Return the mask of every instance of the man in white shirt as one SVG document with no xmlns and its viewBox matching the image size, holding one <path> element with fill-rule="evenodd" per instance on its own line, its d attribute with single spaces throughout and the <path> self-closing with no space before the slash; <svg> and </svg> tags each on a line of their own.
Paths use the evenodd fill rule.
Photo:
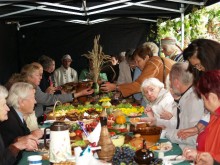
<svg viewBox="0 0 220 165">
<path fill-rule="evenodd" d="M 74 71 L 74 69 L 70 67 L 72 60 L 71 56 L 67 54 L 63 56 L 61 60 L 62 60 L 62 64 L 61 67 L 60 67 L 54 71 L 54 77 L 55 85 L 56 87 L 67 83 L 70 82 L 78 82 L 78 75 L 76 71 L 75 69 Z"/>
</svg>

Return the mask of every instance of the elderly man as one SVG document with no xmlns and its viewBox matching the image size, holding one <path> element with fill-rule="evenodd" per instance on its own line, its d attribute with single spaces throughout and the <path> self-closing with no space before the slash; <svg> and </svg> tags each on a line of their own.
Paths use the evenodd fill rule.
<svg viewBox="0 0 220 165">
<path fill-rule="evenodd" d="M 22 82 L 18 82 L 13 84 L 9 91 L 9 95 L 7 101 L 8 105 L 10 106 L 10 110 L 8 113 L 8 120 L 0 123 L 0 127 L 2 138 L 6 147 L 12 143 L 17 138 L 21 136 L 24 136 L 32 134 L 34 136 L 39 139 L 43 136 L 43 132 L 39 129 L 37 129 L 31 132 L 29 128 L 27 126 L 25 120 L 27 116 L 33 113 L 35 102 L 36 104 L 35 95 L 35 90 L 32 84 Z"/>
<path fill-rule="evenodd" d="M 0 134 L 0 164 L 3 165 L 11 165 L 16 163 L 16 160 L 21 150 L 33 150 L 37 149 L 37 138 L 32 135 L 29 135 L 17 138 L 15 141 L 6 148 L 5 149 L 5 145 L 4 145 L 1 133 Z M 0 87 L 0 121 L 2 122 L 8 119 L 8 113 L 9 109 L 7 105 L 6 104 L 6 98 L 8 94 L 8 92 L 5 87 L 1 86 Z"/>
<path fill-rule="evenodd" d="M 70 82 L 78 82 L 78 75 L 76 71 L 75 69 L 74 71 L 74 69 L 70 67 L 72 60 L 71 56 L 67 54 L 62 57 L 62 63 L 61 67 L 55 70 L 54 73 L 54 77 L 55 85 L 56 87 L 67 83 Z"/>
<path fill-rule="evenodd" d="M 177 62 L 181 62 L 185 61 L 183 59 L 182 51 L 178 44 L 177 43 L 176 39 L 175 38 L 167 37 L 161 40 L 161 47 L 162 51 L 166 57 L 171 59 Z"/>
<path fill-rule="evenodd" d="M 171 142 L 180 144 L 181 149 L 182 148 L 186 146 L 196 147 L 196 140 L 197 136 L 192 136 L 185 140 L 182 139 L 177 136 L 177 133 L 179 129 L 189 128 L 195 126 L 202 117 L 204 113 L 204 105 L 202 100 L 198 98 L 192 86 L 193 80 L 193 76 L 188 70 L 187 72 L 188 64 L 189 63 L 185 63 L 181 62 L 183 63 L 177 63 L 173 65 L 171 70 L 170 73 L 170 87 L 174 95 L 179 96 L 179 100 L 177 102 L 177 108 L 172 110 L 177 112 L 177 116 L 175 116 L 169 120 L 163 120 L 152 118 L 145 118 L 146 121 L 151 122 L 152 126 L 153 124 L 160 125 L 165 125 L 166 127 L 166 132 L 167 130 L 166 136 Z"/>
</svg>

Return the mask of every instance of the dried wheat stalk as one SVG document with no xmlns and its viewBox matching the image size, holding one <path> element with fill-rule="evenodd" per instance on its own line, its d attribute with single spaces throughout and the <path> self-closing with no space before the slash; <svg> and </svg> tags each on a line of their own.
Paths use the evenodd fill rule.
<svg viewBox="0 0 220 165">
<path fill-rule="evenodd" d="M 89 59 L 93 66 L 94 67 L 89 69 L 92 71 L 93 79 L 94 82 L 98 82 L 99 76 L 101 69 L 102 65 L 111 59 L 111 56 L 107 55 L 105 55 L 102 51 L 102 47 L 99 43 L 100 35 L 97 36 L 95 36 L 94 41 L 94 46 L 91 52 L 89 51 L 88 53 L 90 54 L 85 54 L 81 55 L 84 56 L 88 59 Z"/>
</svg>

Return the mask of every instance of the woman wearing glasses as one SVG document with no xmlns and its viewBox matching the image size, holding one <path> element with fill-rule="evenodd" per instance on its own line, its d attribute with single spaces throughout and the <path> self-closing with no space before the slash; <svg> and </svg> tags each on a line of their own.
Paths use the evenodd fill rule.
<svg viewBox="0 0 220 165">
<path fill-rule="evenodd" d="M 220 69 L 220 43 L 212 40 L 206 39 L 197 39 L 192 42 L 183 52 L 184 60 L 188 60 L 190 64 L 188 69 L 193 73 L 194 77 L 194 84 L 196 84 L 199 80 L 202 75 L 205 71 Z M 210 119 L 210 117 L 209 112 L 208 114 L 204 116 L 202 120 L 194 127 L 188 129 L 180 130 L 178 134 L 179 138 L 185 139 L 189 137 L 201 133 L 207 125 Z"/>
<path fill-rule="evenodd" d="M 183 54 L 184 60 L 188 60 L 191 65 L 189 65 L 189 69 L 194 75 L 195 79 L 195 83 L 199 80 L 200 76 L 201 75 L 197 73 L 202 73 L 202 72 L 216 69 L 220 69 L 220 44 L 219 42 L 207 39 L 196 39 L 198 40 L 194 40 L 183 52 Z"/>
</svg>

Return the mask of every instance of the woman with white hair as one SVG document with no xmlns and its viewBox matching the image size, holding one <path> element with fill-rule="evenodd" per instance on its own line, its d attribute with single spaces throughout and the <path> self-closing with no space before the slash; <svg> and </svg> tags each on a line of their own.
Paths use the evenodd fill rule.
<svg viewBox="0 0 220 165">
<path fill-rule="evenodd" d="M 37 139 L 35 139 L 35 137 L 31 135 L 20 137 L 7 147 L 6 148 L 2 138 L 1 131 L 0 133 L 0 164 L 3 165 L 11 165 L 16 164 L 16 161 L 19 156 L 20 151 L 25 150 L 23 149 L 30 151 L 36 149 L 37 149 Z M 0 85 L 0 122 L 2 122 L 8 119 L 8 115 L 9 109 L 6 103 L 6 99 L 8 95 L 8 92 L 6 88 Z"/>
<path fill-rule="evenodd" d="M 154 117 L 158 119 L 160 119 L 169 120 L 173 115 L 172 106 L 173 108 L 173 102 L 174 100 L 170 92 L 168 91 L 164 88 L 164 84 L 161 82 L 156 78 L 149 78 L 145 80 L 144 81 L 141 86 L 141 91 L 145 99 L 146 99 L 148 103 L 146 108 L 145 109 L 145 114 L 150 117 Z M 166 111 L 168 111 L 171 116 L 169 116 L 165 115 Z"/>
<path fill-rule="evenodd" d="M 30 131 L 25 122 L 24 117 L 29 115 L 33 113 L 34 106 L 36 102 L 35 97 L 35 90 L 33 86 L 31 84 L 22 82 L 18 82 L 14 84 L 13 84 L 9 92 L 9 95 L 7 100 L 9 107 L 10 105 L 10 110 L 8 113 L 8 120 L 5 121 L 0 124 L 0 127 L 2 138 L 6 147 L 7 147 L 15 141 L 15 139 L 21 136 L 32 135 L 37 139 L 41 138 L 43 136 L 43 132 L 39 129 L 36 130 L 31 132 Z"/>
</svg>

